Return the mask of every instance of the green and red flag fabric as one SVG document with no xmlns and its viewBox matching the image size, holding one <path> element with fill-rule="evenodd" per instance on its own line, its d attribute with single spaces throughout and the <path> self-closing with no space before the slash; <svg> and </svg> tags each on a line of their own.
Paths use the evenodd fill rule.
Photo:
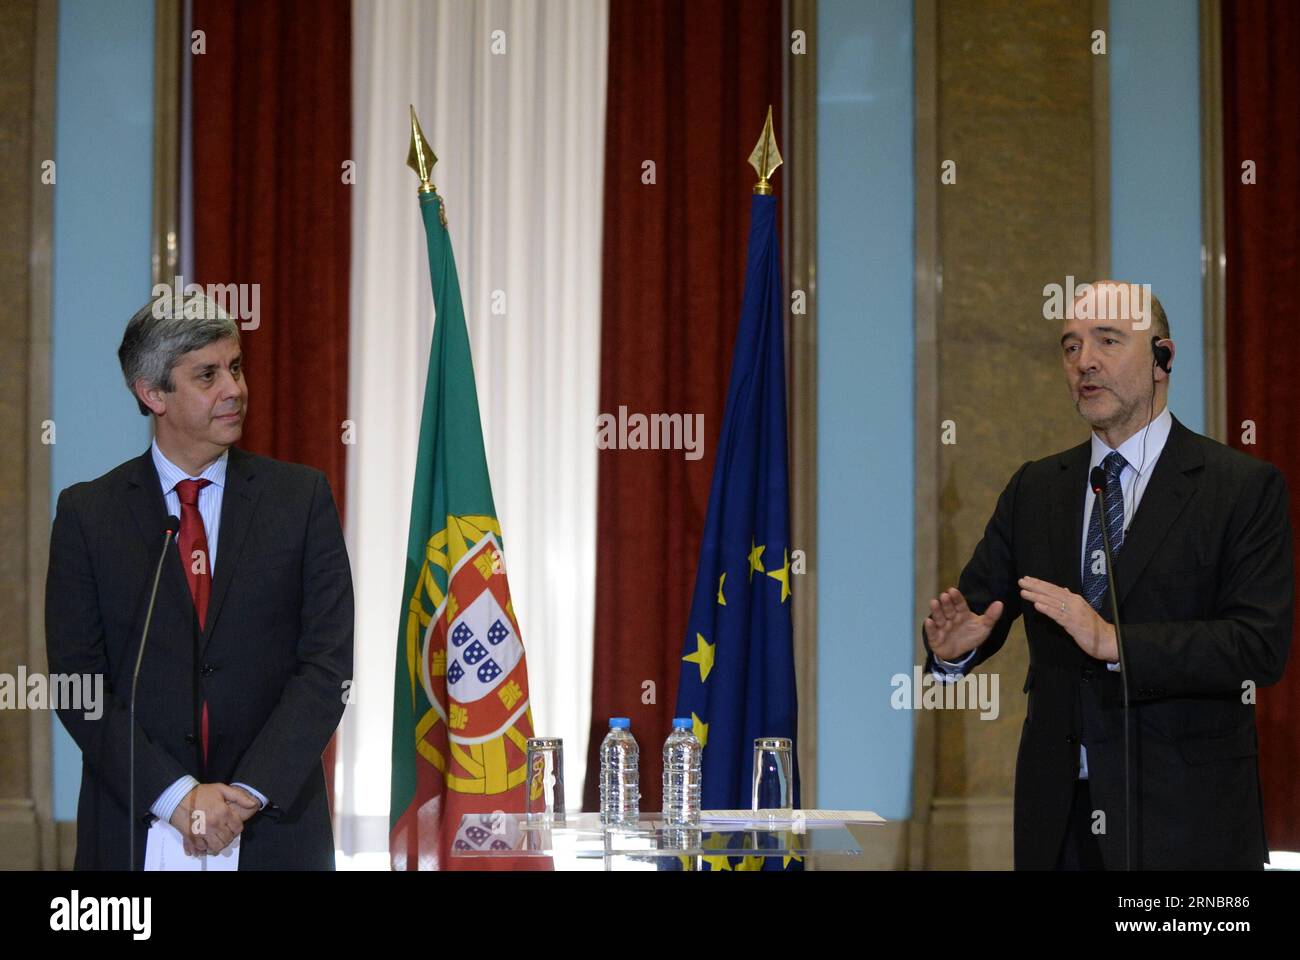
<svg viewBox="0 0 1300 960">
<path fill-rule="evenodd" d="M 394 870 L 547 867 L 549 862 L 453 855 L 512 848 L 517 839 L 508 819 L 498 813 L 524 811 L 526 741 L 533 734 L 525 651 L 512 604 L 484 448 L 468 332 L 442 199 L 426 181 L 419 200 L 425 231 L 436 316 L 424 398 L 410 516 L 401 617 L 395 666 L 389 856 Z"/>
</svg>

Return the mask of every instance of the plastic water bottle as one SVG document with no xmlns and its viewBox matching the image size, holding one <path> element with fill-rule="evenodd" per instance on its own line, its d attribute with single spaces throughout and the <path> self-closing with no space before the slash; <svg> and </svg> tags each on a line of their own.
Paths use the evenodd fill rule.
<svg viewBox="0 0 1300 960">
<path fill-rule="evenodd" d="M 609 732 L 603 740 L 600 750 L 600 822 L 612 826 L 635 826 L 639 815 L 639 748 L 630 731 L 630 719 L 616 717 L 609 720 Z"/>
<path fill-rule="evenodd" d="M 691 718 L 674 718 L 672 731 L 663 747 L 663 813 L 665 822 L 672 825 L 691 825 L 699 822 L 700 812 L 702 746 L 693 733 Z"/>
</svg>

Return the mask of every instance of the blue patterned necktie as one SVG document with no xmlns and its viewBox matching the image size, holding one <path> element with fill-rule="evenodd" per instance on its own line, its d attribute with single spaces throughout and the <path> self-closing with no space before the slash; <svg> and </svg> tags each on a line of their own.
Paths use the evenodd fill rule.
<svg viewBox="0 0 1300 960">
<path fill-rule="evenodd" d="M 1089 524 L 1082 582 L 1084 596 L 1094 608 L 1100 611 L 1107 588 L 1103 539 L 1100 523 L 1100 514 L 1094 502 Z M 1113 554 L 1117 560 L 1123 543 L 1124 533 L 1124 500 L 1120 479 L 1121 472 L 1127 463 L 1119 452 L 1110 452 L 1103 461 L 1102 466 L 1106 476 L 1104 508 Z"/>
</svg>

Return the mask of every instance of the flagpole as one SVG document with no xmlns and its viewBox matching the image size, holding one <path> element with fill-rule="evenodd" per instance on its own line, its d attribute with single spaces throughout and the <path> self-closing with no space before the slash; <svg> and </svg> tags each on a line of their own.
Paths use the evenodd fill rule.
<svg viewBox="0 0 1300 960">
<path fill-rule="evenodd" d="M 774 134 L 771 105 L 769 105 L 764 126 L 759 139 L 748 161 L 758 174 L 760 178 L 753 188 L 753 193 L 760 195 L 771 195 L 773 190 L 769 179 L 778 167 L 784 163 L 779 152 Z"/>
<path fill-rule="evenodd" d="M 436 187 L 431 180 L 433 166 L 437 163 L 437 158 L 424 135 L 413 107 L 410 104 L 411 141 L 406 164 L 417 173 L 420 181 L 418 192 L 422 194 L 431 193 L 436 195 Z"/>
<path fill-rule="evenodd" d="M 437 194 L 436 185 L 431 181 L 433 167 L 439 160 L 424 135 L 413 106 L 410 104 L 411 140 L 407 161 L 407 165 L 414 170 L 419 178 L 418 195 L 431 195 L 437 199 L 440 222 L 445 229 L 448 225 L 444 200 Z"/>
</svg>

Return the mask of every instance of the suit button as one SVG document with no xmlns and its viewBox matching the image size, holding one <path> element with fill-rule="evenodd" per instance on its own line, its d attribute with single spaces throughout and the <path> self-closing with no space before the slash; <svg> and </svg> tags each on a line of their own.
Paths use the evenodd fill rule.
<svg viewBox="0 0 1300 960">
<path fill-rule="evenodd" d="M 1081 674 L 1082 680 L 1086 682 L 1090 681 L 1094 675 L 1094 671 L 1090 668 L 1084 668 Z"/>
<path fill-rule="evenodd" d="M 210 677 L 215 671 L 215 667 L 210 664 L 203 664 L 200 670 L 200 675 L 204 677 Z"/>
<path fill-rule="evenodd" d="M 1077 743 L 1077 738 L 1074 734 L 1070 734 L 1065 737 L 1066 744 L 1073 745 Z"/>
<path fill-rule="evenodd" d="M 186 744 L 191 745 L 197 744 L 198 740 L 196 736 L 192 734 L 186 734 L 184 739 L 185 739 Z"/>
</svg>

